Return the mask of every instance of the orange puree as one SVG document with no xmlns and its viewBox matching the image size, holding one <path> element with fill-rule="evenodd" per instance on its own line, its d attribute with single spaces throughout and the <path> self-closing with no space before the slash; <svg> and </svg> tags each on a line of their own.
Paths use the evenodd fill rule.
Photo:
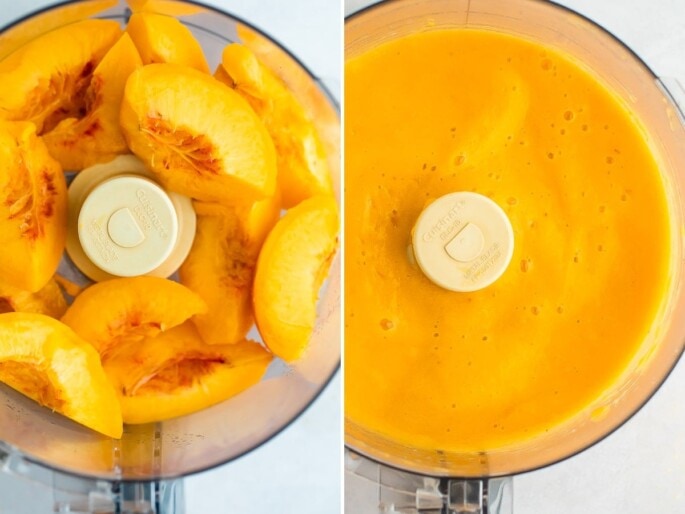
<svg viewBox="0 0 685 514">
<path fill-rule="evenodd" d="M 522 442 L 561 425 L 608 392 L 643 344 L 666 294 L 670 262 L 671 231 L 664 183 L 640 127 L 624 104 L 594 76 L 557 50 L 494 32 L 467 29 L 431 32 L 395 40 L 346 62 L 346 219 L 345 338 L 346 416 L 351 423 L 411 447 L 459 452 L 494 449 Z M 512 262 L 495 284 L 474 293 L 449 292 L 431 283 L 408 257 L 411 229 L 425 204 L 452 191 L 475 191 L 491 198 L 506 211 L 514 229 L 515 247 Z"/>
</svg>

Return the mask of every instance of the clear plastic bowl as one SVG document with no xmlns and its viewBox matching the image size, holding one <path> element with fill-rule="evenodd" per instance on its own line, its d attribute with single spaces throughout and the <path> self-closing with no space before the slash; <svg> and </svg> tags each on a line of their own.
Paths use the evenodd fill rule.
<svg viewBox="0 0 685 514">
<path fill-rule="evenodd" d="M 402 445 L 381 434 L 372 433 L 347 418 L 345 422 L 345 442 L 353 451 L 389 466 L 414 473 L 436 477 L 499 477 L 536 469 L 565 459 L 591 446 L 618 428 L 645 404 L 672 370 L 683 352 L 685 341 L 685 289 L 682 277 L 685 240 L 685 121 L 662 82 L 631 50 L 609 33 L 589 20 L 554 3 L 531 0 L 400 0 L 375 4 L 348 17 L 345 29 L 345 55 L 348 60 L 385 42 L 418 32 L 470 27 L 509 33 L 559 49 L 591 70 L 623 99 L 646 129 L 653 153 L 663 172 L 676 231 L 674 245 L 675 272 L 660 327 L 653 339 L 635 359 L 631 371 L 615 389 L 568 423 L 544 435 L 502 450 L 462 454 L 433 450 L 429 451 Z"/>
<path fill-rule="evenodd" d="M 6 386 L 0 384 L 0 450 L 12 457 L 72 475 L 111 481 L 149 481 L 176 478 L 224 464 L 260 446 L 293 422 L 316 398 L 337 371 L 340 360 L 340 256 L 334 260 L 320 297 L 317 321 L 309 350 L 302 359 L 289 366 L 277 358 L 261 382 L 235 397 L 197 413 L 155 424 L 126 426 L 121 441 L 105 438 L 42 407 Z M 318 78 L 277 42 L 239 18 L 212 8 L 191 2 L 159 1 L 163 14 L 176 15 L 193 33 L 202 45 L 211 68 L 220 62 L 221 52 L 228 42 L 240 42 L 249 47 L 285 81 L 311 115 L 326 145 L 336 191 L 339 196 L 339 121 L 337 104 Z M 76 2 L 57 5 L 26 17 L 0 31 L 0 44 L 20 43 L 54 28 L 88 17 L 115 19 L 125 23 L 130 11 L 123 0 L 97 0 L 92 2 Z M 254 328 L 249 337 L 259 338 Z"/>
</svg>

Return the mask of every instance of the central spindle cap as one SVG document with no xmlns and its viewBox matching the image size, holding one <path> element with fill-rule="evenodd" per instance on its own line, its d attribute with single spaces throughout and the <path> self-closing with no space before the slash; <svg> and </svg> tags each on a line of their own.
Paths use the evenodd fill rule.
<svg viewBox="0 0 685 514">
<path fill-rule="evenodd" d="M 482 289 L 492 284 L 504 273 L 513 256 L 514 238 L 511 224 L 505 212 L 492 200 L 480 194 L 469 192 L 455 192 L 443 196 L 430 203 L 420 214 L 412 231 L 412 241 L 414 256 L 423 273 L 435 284 L 452 291 L 469 292 Z"/>
<path fill-rule="evenodd" d="M 70 257 L 81 271 L 95 281 L 143 275 L 167 277 L 175 272 L 188 255 L 195 235 L 196 219 L 190 198 L 165 190 L 155 181 L 154 177 L 135 156 L 122 155 L 107 163 L 95 165 L 78 173 L 69 187 L 69 216 L 66 248 Z"/>
<path fill-rule="evenodd" d="M 178 231 L 178 220 L 172 203 L 164 190 L 152 181 L 144 177 L 124 175 L 109 179 L 95 187 L 88 195 L 81 208 L 78 220 L 78 233 L 82 248 L 90 260 L 99 268 L 113 275 L 120 276 L 133 276 L 144 275 L 159 267 L 170 255 L 176 243 Z"/>
</svg>

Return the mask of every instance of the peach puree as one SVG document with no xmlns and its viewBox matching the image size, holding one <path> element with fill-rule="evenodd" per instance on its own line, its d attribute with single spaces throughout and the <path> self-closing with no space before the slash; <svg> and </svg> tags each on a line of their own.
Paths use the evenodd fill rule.
<svg viewBox="0 0 685 514">
<path fill-rule="evenodd" d="M 590 73 L 557 51 L 532 42 L 492 32 L 467 29 L 425 33 L 386 43 L 346 63 L 346 206 L 345 359 L 347 420 L 410 447 L 460 452 L 499 448 L 535 437 L 573 417 L 610 389 L 643 343 L 665 295 L 669 270 L 670 232 L 667 201 L 660 173 L 639 126 L 625 106 Z M 407 256 L 411 229 L 423 207 L 429 202 L 452 191 L 474 191 L 490 197 L 506 211 L 516 236 L 513 260 L 499 281 L 475 293 L 452 293 L 431 283 Z"/>
</svg>

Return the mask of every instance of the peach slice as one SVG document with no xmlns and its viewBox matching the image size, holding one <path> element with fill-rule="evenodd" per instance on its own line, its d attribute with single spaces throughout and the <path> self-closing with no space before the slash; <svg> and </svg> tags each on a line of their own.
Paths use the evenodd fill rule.
<svg viewBox="0 0 685 514">
<path fill-rule="evenodd" d="M 266 238 L 258 259 L 253 288 L 255 316 L 258 329 L 269 349 L 276 355 L 289 362 L 298 359 L 306 349 L 313 330 L 316 317 L 317 296 L 336 251 L 339 220 L 336 202 L 331 196 L 323 195 L 305 200 L 287 212 L 278 222 Z"/>
<path fill-rule="evenodd" d="M 255 342 L 244 341 L 231 345 L 205 345 L 192 323 L 186 322 L 159 335 L 136 344 L 129 344 L 105 361 L 105 371 L 120 396 L 123 418 L 126 423 L 134 424 L 155 422 L 192 413 L 232 397 L 260 380 L 272 358 L 271 354 Z"/>
<path fill-rule="evenodd" d="M 65 25 L 88 18 L 116 5 L 118 0 L 90 0 L 86 2 L 80 2 L 61 6 L 55 9 L 36 14 L 3 31 L 0 35 L 0 59 L 4 58 L 38 36 Z"/>
<path fill-rule="evenodd" d="M 280 203 L 277 196 L 246 206 L 230 208 L 215 204 L 195 203 L 197 218 L 197 231 L 191 251 L 179 272 L 181 282 L 200 296 L 209 305 L 206 313 L 195 316 L 193 320 L 205 342 L 212 344 L 234 343 L 242 339 L 253 324 L 252 287 L 254 272 L 259 251 L 266 235 L 278 219 L 280 212 Z"/>
<path fill-rule="evenodd" d="M 131 37 L 141 56 L 144 64 L 159 63 L 172 63 L 192 67 L 202 72 L 209 73 L 209 68 L 200 45 L 188 28 L 176 18 L 162 14 L 158 14 L 146 12 L 132 14 L 129 20 L 126 30 Z"/>
<path fill-rule="evenodd" d="M 170 64 L 151 64 L 135 71 L 128 79 L 121 111 L 121 125 L 130 148 L 157 176 L 159 180 L 167 189 L 204 201 L 232 202 L 236 199 L 246 202 L 273 196 L 276 184 L 276 164 L 273 143 L 262 123 L 243 98 L 208 75 L 186 67 Z"/>
<path fill-rule="evenodd" d="M 97 352 L 65 325 L 50 317 L 32 313 L 6 313 L 0 315 L 0 380 L 25 395 L 44 406 L 60 413 L 83 425 L 110 437 L 120 438 L 122 434 L 122 420 L 120 406 L 115 393 L 104 372 Z"/>
<path fill-rule="evenodd" d="M 113 279 L 94 284 L 86 289 L 76 298 L 61 320 L 73 329 L 76 333 L 95 347 L 104 360 L 116 347 L 127 342 L 140 341 L 147 337 L 153 337 L 162 332 L 183 322 L 192 316 L 205 310 L 204 302 L 194 293 L 181 284 L 162 278 L 142 276 L 143 277 Z"/>
<path fill-rule="evenodd" d="M 326 152 L 314 125 L 293 93 L 271 71 L 258 61 L 257 57 L 247 47 L 237 44 L 231 44 L 225 47 L 222 57 L 222 67 L 225 74 L 220 71 L 216 77 L 231 87 L 246 99 L 263 121 L 273 140 L 277 154 L 278 184 L 282 194 L 284 207 L 289 208 L 309 197 L 320 194 L 332 194 L 332 180 L 326 157 Z"/>
<path fill-rule="evenodd" d="M 47 149 L 35 132 L 33 123 L 0 121 L 0 283 L 29 292 L 35 292 L 42 288 L 55 273 L 65 246 L 67 205 L 66 183 L 60 166 L 48 153 Z"/>
<path fill-rule="evenodd" d="M 126 2 L 133 13 L 148 12 L 163 14 L 171 16 L 185 16 L 197 14 L 207 10 L 199 5 L 191 4 L 174 0 L 126 0 Z"/>
<path fill-rule="evenodd" d="M 104 57 L 95 69 L 85 93 L 85 116 L 78 118 L 65 118 L 52 130 L 45 134 L 43 138 L 52 156 L 58 160 L 64 169 L 79 170 L 100 163 L 108 162 L 120 154 L 129 153 L 119 123 L 119 115 L 125 84 L 128 77 L 135 69 L 142 66 L 142 61 L 129 35 L 124 33 Z"/>
<path fill-rule="evenodd" d="M 236 27 L 237 36 L 241 43 L 258 57 L 260 63 L 270 70 L 287 86 L 303 107 L 308 117 L 316 127 L 317 133 L 324 144 L 325 152 L 328 157 L 328 164 L 334 179 L 334 188 L 337 183 L 336 179 L 340 173 L 340 144 L 341 140 L 339 115 L 331 100 L 322 90 L 319 84 L 295 59 L 279 46 L 275 45 L 272 41 L 251 27 L 244 24 L 238 23 Z M 219 68 L 223 70 L 221 64 Z"/>
<path fill-rule="evenodd" d="M 77 297 L 86 287 L 58 273 L 54 276 L 54 280 L 65 293 L 73 298 Z"/>
<path fill-rule="evenodd" d="M 3 79 L 3 85 L 0 91 L 0 119 L 30 121 L 36 125 L 38 134 L 50 131 L 63 119 L 82 116 L 87 99 L 85 93 L 88 87 L 93 71 L 109 49 L 121 35 L 122 31 L 118 23 L 110 20 L 87 20 L 67 25 L 40 36 L 21 47 L 0 62 L 0 75 Z"/>
<path fill-rule="evenodd" d="M 58 319 L 66 312 L 67 306 L 65 298 L 59 285 L 53 278 L 41 289 L 33 293 L 0 284 L 0 313 L 11 312 L 23 312 L 43 314 Z"/>
</svg>

